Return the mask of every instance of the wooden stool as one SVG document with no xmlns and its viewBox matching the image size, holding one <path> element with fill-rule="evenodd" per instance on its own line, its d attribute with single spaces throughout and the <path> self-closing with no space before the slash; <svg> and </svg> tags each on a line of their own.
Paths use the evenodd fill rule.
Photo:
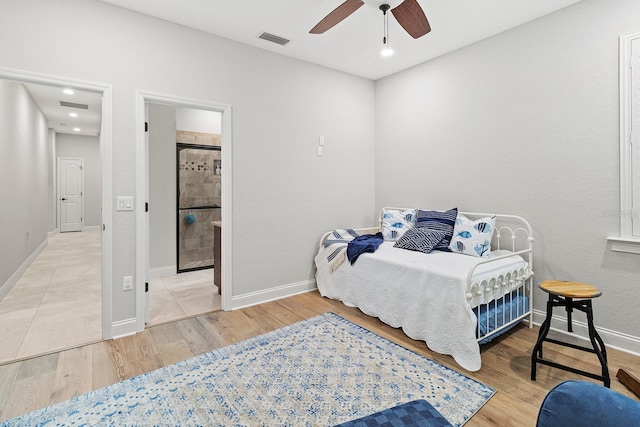
<svg viewBox="0 0 640 427">
<path fill-rule="evenodd" d="M 598 297 L 603 293 L 592 285 L 576 282 L 569 282 L 553 280 L 548 280 L 541 283 L 538 287 L 549 294 L 546 317 L 540 328 L 538 338 L 532 354 L 531 380 L 536 380 L 536 367 L 538 363 L 564 370 L 602 381 L 605 387 L 610 387 L 610 378 L 608 370 L 606 350 L 604 343 L 594 327 L 591 299 Z M 553 339 L 547 337 L 550 327 L 554 306 L 565 307 L 567 314 L 568 332 L 573 332 L 571 312 L 575 309 L 586 313 L 588 326 L 589 338 L 593 348 L 585 347 Z M 542 353 L 542 346 L 544 341 L 596 354 L 602 367 L 602 374 L 598 375 L 544 359 Z M 580 299 L 575 302 L 574 298 Z"/>
</svg>

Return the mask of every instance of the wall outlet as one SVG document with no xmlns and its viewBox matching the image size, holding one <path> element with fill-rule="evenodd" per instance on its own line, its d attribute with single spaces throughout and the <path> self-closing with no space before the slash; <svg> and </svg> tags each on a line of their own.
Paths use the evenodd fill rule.
<svg viewBox="0 0 640 427">
<path fill-rule="evenodd" d="M 125 291 L 134 289 L 133 288 L 133 276 L 126 276 L 124 277 L 123 278 L 123 290 Z"/>
</svg>

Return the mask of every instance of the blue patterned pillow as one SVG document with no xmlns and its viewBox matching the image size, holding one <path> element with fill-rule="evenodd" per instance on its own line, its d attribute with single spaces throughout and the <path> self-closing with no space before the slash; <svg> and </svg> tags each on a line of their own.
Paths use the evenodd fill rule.
<svg viewBox="0 0 640 427">
<path fill-rule="evenodd" d="M 439 230 L 428 229 L 424 228 L 412 228 L 407 230 L 394 245 L 394 247 L 427 253 L 428 254 L 433 250 L 435 246 L 439 244 L 446 234 Z"/>
<path fill-rule="evenodd" d="M 415 221 L 415 210 L 401 210 L 383 209 L 382 216 L 382 233 L 385 241 L 397 241 L 408 229 L 413 228 Z"/>
<path fill-rule="evenodd" d="M 454 252 L 461 253 L 478 257 L 488 257 L 491 249 L 491 242 L 495 226 L 496 216 L 482 218 L 473 221 L 462 215 L 458 215 L 454 229 L 454 233 L 450 243 L 450 249 Z"/>
<path fill-rule="evenodd" d="M 451 251 L 449 247 L 453 233 L 454 227 L 458 212 L 457 207 L 443 212 L 441 211 L 432 211 L 418 210 L 415 226 L 419 228 L 426 228 L 441 231 L 445 233 L 443 239 L 432 249 L 449 252 Z"/>
<path fill-rule="evenodd" d="M 421 399 L 401 404 L 354 420 L 352 420 L 341 424 L 334 427 L 388 427 L 392 426 L 397 427 L 407 426 L 451 427 L 451 424 L 434 408 L 425 400 Z"/>
</svg>

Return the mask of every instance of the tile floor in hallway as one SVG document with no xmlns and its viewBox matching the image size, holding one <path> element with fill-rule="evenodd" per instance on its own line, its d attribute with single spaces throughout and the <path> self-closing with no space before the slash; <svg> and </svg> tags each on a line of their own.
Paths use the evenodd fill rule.
<svg viewBox="0 0 640 427">
<path fill-rule="evenodd" d="M 150 303 L 150 318 L 147 326 L 152 326 L 221 309 L 221 297 L 218 293 L 218 288 L 213 285 L 213 268 L 182 273 L 175 275 L 150 279 Z"/>
<path fill-rule="evenodd" d="M 49 238 L 48 244 L 0 303 L 0 363 L 26 358 L 102 340 L 101 248 L 99 230 L 70 233 L 60 233 Z M 213 283 L 213 270 L 201 270 L 174 276 L 152 279 L 150 285 L 150 325 L 158 324 L 220 309 L 221 300 Z"/>
</svg>

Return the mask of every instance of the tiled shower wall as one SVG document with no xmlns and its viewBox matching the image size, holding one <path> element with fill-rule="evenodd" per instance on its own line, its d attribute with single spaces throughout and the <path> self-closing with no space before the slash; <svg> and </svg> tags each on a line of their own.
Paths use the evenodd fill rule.
<svg viewBox="0 0 640 427">
<path fill-rule="evenodd" d="M 221 152 L 212 150 L 187 148 L 179 151 L 178 170 L 180 176 L 178 226 L 178 270 L 184 270 L 203 267 L 209 267 L 213 265 L 213 251 L 214 247 L 213 230 L 213 222 L 221 220 L 221 208 L 195 209 L 187 209 L 204 206 L 221 206 Z"/>
</svg>

